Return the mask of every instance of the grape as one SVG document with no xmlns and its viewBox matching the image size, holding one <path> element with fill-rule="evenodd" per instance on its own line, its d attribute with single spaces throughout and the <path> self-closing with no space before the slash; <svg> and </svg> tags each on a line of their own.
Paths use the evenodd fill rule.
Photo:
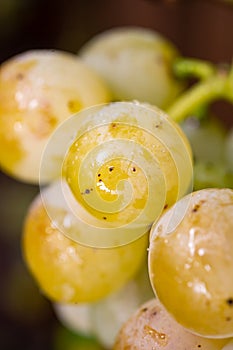
<svg viewBox="0 0 233 350">
<path fill-rule="evenodd" d="M 210 116 L 208 118 L 201 120 L 194 118 L 189 118 L 180 125 L 188 138 L 192 148 L 194 159 L 197 161 L 206 162 L 216 164 L 222 163 L 224 159 L 224 146 L 226 134 L 226 131 L 222 123 L 216 117 Z"/>
<path fill-rule="evenodd" d="M 64 216 L 66 221 L 70 211 L 63 204 L 56 195 L 58 183 L 56 182 L 44 189 L 43 198 L 47 198 L 47 203 L 53 208 L 54 216 L 52 221 L 49 217 L 43 203 L 42 197 L 39 194 L 32 203 L 26 216 L 23 231 L 23 250 L 25 262 L 41 289 L 47 297 L 56 302 L 73 303 L 84 303 L 96 301 L 104 297 L 124 285 L 137 272 L 145 258 L 146 250 L 148 242 L 148 238 L 147 234 L 127 245 L 122 246 L 110 249 L 100 249 L 84 246 L 73 241 L 68 238 L 57 228 L 56 221 L 60 216 Z"/>
<path fill-rule="evenodd" d="M 153 349 L 156 350 L 162 349 L 167 350 L 190 350 L 194 349 L 217 350 L 221 350 L 223 345 L 228 341 L 225 339 L 207 339 L 193 334 L 189 332 L 174 320 L 161 304 L 158 299 L 152 299 L 141 306 L 129 319 L 124 325 L 118 335 L 113 350 L 123 350 L 127 349 L 142 350 L 140 349 L 149 350 Z"/>
<path fill-rule="evenodd" d="M 69 204 L 73 215 L 68 226 L 62 215 L 58 218 L 60 230 L 64 232 L 67 236 L 83 244 L 97 247 L 110 247 L 125 244 L 139 237 L 149 230 L 152 224 L 165 208 L 169 207 L 179 198 L 189 191 L 192 184 L 192 165 L 191 150 L 186 138 L 179 126 L 160 110 L 152 106 L 134 102 L 117 102 L 106 105 L 94 107 L 81 112 L 69 119 L 60 126 L 52 136 L 44 154 L 41 170 L 43 178 L 47 174 L 53 174 L 54 178 L 61 176 L 63 180 L 59 195 Z"/>
<path fill-rule="evenodd" d="M 102 345 L 111 350 L 116 336 L 123 324 L 141 304 L 153 297 L 153 293 L 148 276 L 148 272 L 145 264 L 136 276 L 126 284 L 119 290 L 93 305 L 92 312 L 93 332 Z"/>
<path fill-rule="evenodd" d="M 151 233 L 149 251 L 149 275 L 155 293 L 166 308 L 175 318 L 182 325 L 194 333 L 211 338 L 229 337 L 233 335 L 233 234 L 233 190 L 212 188 L 200 190 L 186 196 L 169 209 L 152 228 Z"/>
<path fill-rule="evenodd" d="M 79 56 L 105 80 L 109 87 L 113 95 L 113 100 L 132 100 L 136 99 L 142 102 L 148 102 L 164 109 L 172 102 L 183 89 L 183 84 L 174 77 L 172 71 L 172 64 L 178 55 L 178 50 L 166 39 L 156 32 L 150 29 L 135 27 L 117 27 L 97 35 L 84 45 L 79 52 Z"/>
<path fill-rule="evenodd" d="M 62 303 L 53 303 L 53 307 L 56 315 L 59 321 L 68 329 L 76 333 L 85 335 L 90 337 L 93 333 L 92 320 L 91 310 L 92 312 L 92 303 L 80 303 L 76 304 Z"/>
<path fill-rule="evenodd" d="M 18 179 L 27 182 L 38 183 L 40 161 L 44 146 L 57 125 L 79 110 L 92 105 L 109 101 L 110 97 L 107 88 L 100 78 L 95 73 L 73 54 L 67 52 L 47 50 L 39 50 L 25 52 L 9 59 L 1 65 L 0 74 L 0 140 L 1 148 L 0 165 L 5 172 Z"/>
</svg>

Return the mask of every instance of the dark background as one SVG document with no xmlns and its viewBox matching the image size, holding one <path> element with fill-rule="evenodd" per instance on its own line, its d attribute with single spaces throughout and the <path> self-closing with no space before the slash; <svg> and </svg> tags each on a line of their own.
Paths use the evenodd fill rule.
<svg viewBox="0 0 233 350">
<path fill-rule="evenodd" d="M 190 56 L 210 60 L 215 63 L 231 62 L 233 50 L 233 6 L 222 1 L 189 0 L 179 1 L 125 0 L 113 1 L 109 0 L 97 1 L 72 0 L 68 1 L 36 0 L 0 0 L 0 62 L 26 50 L 42 48 L 51 49 L 61 49 L 76 53 L 81 46 L 95 34 L 112 27 L 126 25 L 138 25 L 153 28 L 171 40 L 180 50 L 184 56 Z M 37 186 L 28 185 L 15 181 L 0 172 L 0 289 L 1 293 L 0 302 L 0 349 L 5 350 L 21 349 L 28 350 L 47 350 L 54 349 L 53 343 L 57 328 L 59 324 L 55 316 L 50 302 L 42 295 L 28 273 L 22 259 L 21 250 L 21 229 L 26 210 L 32 199 L 38 192 Z M 233 115 L 232 106 L 225 103 L 216 103 L 213 107 L 223 120 L 229 120 Z"/>
</svg>

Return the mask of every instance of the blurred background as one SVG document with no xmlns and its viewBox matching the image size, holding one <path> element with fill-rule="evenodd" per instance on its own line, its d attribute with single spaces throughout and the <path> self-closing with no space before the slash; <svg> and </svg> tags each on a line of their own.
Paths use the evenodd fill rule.
<svg viewBox="0 0 233 350">
<path fill-rule="evenodd" d="M 116 26 L 135 25 L 152 28 L 156 30 L 169 39 L 177 46 L 183 55 L 209 60 L 215 63 L 231 62 L 233 50 L 233 6 L 231 1 L 191 0 L 178 1 L 134 0 L 109 0 L 95 1 L 73 0 L 68 1 L 60 0 L 0 0 L 0 63 L 17 54 L 28 50 L 41 48 L 50 49 L 60 49 L 76 53 L 81 46 L 94 35 L 105 30 Z M 20 348 L 27 350 L 41 350 L 58 349 L 56 344 L 60 325 L 55 316 L 50 303 L 42 294 L 28 273 L 22 258 L 21 247 L 21 229 L 26 211 L 31 201 L 38 192 L 37 186 L 23 184 L 0 173 L 0 284 L 1 288 L 0 309 L 0 349 L 9 350 Z M 226 103 L 216 103 L 213 107 L 227 123 L 232 115 L 232 107 Z"/>
</svg>

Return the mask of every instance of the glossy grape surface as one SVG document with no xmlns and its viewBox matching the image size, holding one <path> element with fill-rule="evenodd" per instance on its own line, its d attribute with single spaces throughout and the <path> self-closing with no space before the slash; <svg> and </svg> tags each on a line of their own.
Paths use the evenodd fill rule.
<svg viewBox="0 0 233 350">
<path fill-rule="evenodd" d="M 149 251 L 149 272 L 152 285 L 157 296 L 166 308 L 181 324 L 194 333 L 213 338 L 233 336 L 233 211 L 233 189 L 216 189 L 212 188 L 195 192 L 183 198 L 177 203 L 152 227 Z"/>
<path fill-rule="evenodd" d="M 56 126 L 73 114 L 88 106 L 109 101 L 110 97 L 106 86 L 96 74 L 73 54 L 60 51 L 46 50 L 38 50 L 25 52 L 13 57 L 2 64 L 0 70 L 0 144 L 1 150 L 0 165 L 4 171 L 22 181 L 33 183 L 38 183 L 40 162 L 43 149 Z"/>
<path fill-rule="evenodd" d="M 52 187 L 57 186 L 54 184 L 44 190 L 48 195 L 52 194 L 50 203 L 53 207 L 54 217 L 51 221 L 45 209 L 40 196 L 36 197 L 27 214 L 25 221 L 23 239 L 23 250 L 25 262 L 44 294 L 54 301 L 69 303 L 83 303 L 95 301 L 100 299 L 124 285 L 137 272 L 145 258 L 146 251 L 148 240 L 148 236 L 144 235 L 139 239 L 127 245 L 111 249 L 98 249 L 84 246 L 69 239 L 60 231 L 56 227 L 56 218 L 60 215 L 68 215 L 67 209 L 60 206 L 53 191 L 50 193 Z"/>
<path fill-rule="evenodd" d="M 63 184 L 60 189 L 59 195 L 71 207 L 73 215 L 70 220 L 71 224 L 65 227 L 63 219 L 60 215 L 59 227 L 67 236 L 84 244 L 97 247 L 110 247 L 125 244 L 139 237 L 149 230 L 152 224 L 164 210 L 189 191 L 192 185 L 192 161 L 191 150 L 186 138 L 180 127 L 169 118 L 165 113 L 153 106 L 136 102 L 116 102 L 102 106 L 96 106 L 82 111 L 65 122 L 56 130 L 46 148 L 41 169 L 42 177 L 53 174 L 54 178 L 62 176 Z"/>
<path fill-rule="evenodd" d="M 211 350 L 221 350 L 223 345 L 228 341 L 224 339 L 207 339 L 191 333 L 186 330 L 172 318 L 170 314 L 166 311 L 159 301 L 158 299 L 152 299 L 141 306 L 129 319 L 124 325 L 119 333 L 113 349 L 116 350 L 123 350 L 128 349 L 139 350 L 143 349 L 144 350 L 195 350 L 200 349 Z"/>
</svg>

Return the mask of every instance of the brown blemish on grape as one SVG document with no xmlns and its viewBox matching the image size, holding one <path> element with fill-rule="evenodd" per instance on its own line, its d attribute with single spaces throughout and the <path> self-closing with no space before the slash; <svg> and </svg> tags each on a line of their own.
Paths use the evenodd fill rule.
<svg viewBox="0 0 233 350">
<path fill-rule="evenodd" d="M 159 345 L 164 346 L 167 344 L 167 335 L 165 333 L 159 332 L 155 329 L 149 326 L 150 325 L 145 325 L 143 331 L 144 331 L 146 335 L 148 335 L 153 338 L 153 340 L 157 342 Z"/>
<path fill-rule="evenodd" d="M 45 105 L 44 108 L 39 108 L 40 118 L 36 118 L 28 120 L 27 124 L 30 130 L 36 137 L 41 138 L 45 138 L 51 134 L 57 124 L 57 118 L 53 115 L 52 114 L 50 110 L 50 106 Z"/>
<path fill-rule="evenodd" d="M 231 321 L 232 318 L 230 317 L 226 317 L 226 321 L 228 322 Z"/>
<path fill-rule="evenodd" d="M 19 80 L 23 80 L 24 76 L 23 73 L 17 73 L 16 75 L 16 79 Z"/>
<path fill-rule="evenodd" d="M 134 172 L 136 172 L 136 167 L 133 167 L 132 170 Z"/>
<path fill-rule="evenodd" d="M 167 209 L 168 208 L 168 204 L 165 204 L 164 207 L 164 209 Z"/>
<path fill-rule="evenodd" d="M 106 220 L 107 220 L 107 217 L 104 216 L 103 219 Z"/>
<path fill-rule="evenodd" d="M 230 307 L 233 307 L 233 297 L 232 299 L 231 297 L 227 299 L 226 302 Z"/>
<path fill-rule="evenodd" d="M 67 106 L 69 110 L 71 113 L 75 113 L 79 111 L 80 111 L 80 110 L 82 107 L 81 103 L 79 102 L 81 101 L 75 100 L 69 100 L 67 104 Z"/>
<path fill-rule="evenodd" d="M 203 201 L 202 199 L 199 203 L 195 204 L 192 210 L 192 212 L 197 212 L 200 208 L 203 203 L 205 203 L 204 199 Z"/>
<path fill-rule="evenodd" d="M 197 347 L 200 348 L 202 347 L 201 344 L 198 344 Z"/>
<path fill-rule="evenodd" d="M 109 167 L 109 172 L 112 172 L 114 169 L 114 167 L 112 166 Z"/>
<path fill-rule="evenodd" d="M 144 308 L 140 311 L 145 312 L 149 309 L 146 307 Z"/>
</svg>

